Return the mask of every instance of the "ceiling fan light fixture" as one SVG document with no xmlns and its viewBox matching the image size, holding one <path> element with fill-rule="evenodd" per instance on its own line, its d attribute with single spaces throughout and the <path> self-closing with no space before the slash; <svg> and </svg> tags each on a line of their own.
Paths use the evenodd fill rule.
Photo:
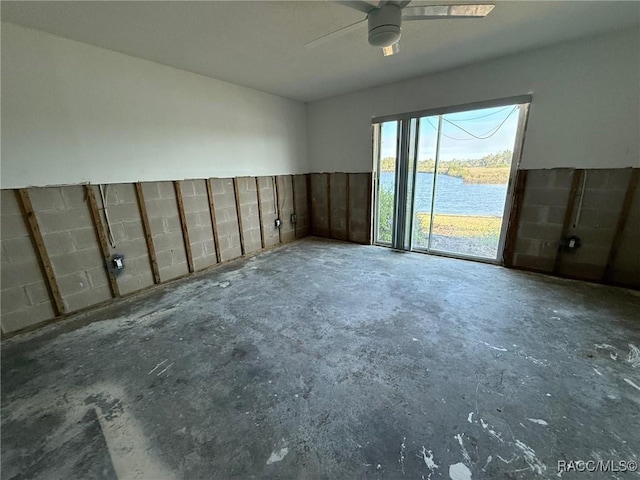
<svg viewBox="0 0 640 480">
<path fill-rule="evenodd" d="M 395 25 L 386 25 L 377 28 L 369 32 L 368 41 L 369 39 L 369 44 L 375 47 L 389 47 L 396 43 L 400 40 L 401 32 L 400 27 Z"/>
<path fill-rule="evenodd" d="M 401 34 L 402 10 L 397 4 L 387 3 L 379 8 L 371 10 L 368 15 L 368 38 L 369 44 L 375 47 L 388 47 L 398 42 Z"/>
</svg>

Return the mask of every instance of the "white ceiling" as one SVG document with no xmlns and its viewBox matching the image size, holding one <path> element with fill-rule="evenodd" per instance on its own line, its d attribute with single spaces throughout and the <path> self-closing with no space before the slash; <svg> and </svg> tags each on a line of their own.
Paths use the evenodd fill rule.
<svg viewBox="0 0 640 480">
<path fill-rule="evenodd" d="M 193 72 L 297 100 L 310 101 L 351 91 L 432 73 L 484 60 L 565 41 L 631 27 L 640 23 L 640 2 L 592 1 L 499 1 L 491 14 L 484 19 L 474 19 L 407 22 L 403 23 L 400 55 L 384 58 L 380 51 L 367 45 L 367 29 L 363 28 L 312 50 L 303 45 L 318 37 L 363 18 L 364 14 L 343 4 L 326 1 L 216 1 L 212 2 L 130 1 L 45 2 L 2 1 L 2 20 L 29 27 Z M 413 5 L 452 3 L 446 2 L 414 0 Z"/>
</svg>

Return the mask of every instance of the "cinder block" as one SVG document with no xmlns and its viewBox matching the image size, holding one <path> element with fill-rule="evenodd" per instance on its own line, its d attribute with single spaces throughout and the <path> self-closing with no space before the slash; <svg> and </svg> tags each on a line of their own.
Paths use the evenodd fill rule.
<svg viewBox="0 0 640 480">
<path fill-rule="evenodd" d="M 185 213 L 191 213 L 195 212 L 208 211 L 208 200 L 206 196 L 199 196 L 192 195 L 192 196 L 183 198 L 183 204 Z"/>
<path fill-rule="evenodd" d="M 83 291 L 63 297 L 64 304 L 70 312 L 74 311 L 104 302 L 111 298 L 111 293 L 108 287 L 105 286 L 101 287 L 97 287 L 93 289 Z"/>
<path fill-rule="evenodd" d="M 47 233 L 58 232 L 81 228 L 92 227 L 92 221 L 89 212 L 87 208 L 75 208 L 62 211 L 36 211 L 36 216 L 41 230 L 43 234 Z"/>
<path fill-rule="evenodd" d="M 527 171 L 526 188 L 529 189 L 547 189 L 549 185 L 550 170 L 542 169 L 536 169 Z"/>
<path fill-rule="evenodd" d="M 133 183 L 124 183 L 120 184 L 108 185 L 104 187 L 106 192 L 110 193 L 112 189 L 115 190 L 116 195 L 118 204 L 130 204 L 135 205 L 137 210 L 137 196 L 135 187 Z"/>
<path fill-rule="evenodd" d="M 158 182 L 143 182 L 142 185 L 143 194 L 144 194 L 145 203 L 147 203 L 151 200 L 156 200 L 161 198 L 159 186 Z"/>
<path fill-rule="evenodd" d="M 191 197 L 193 197 L 195 194 L 194 184 L 194 180 L 184 180 L 179 182 L 180 184 L 181 193 L 184 200 L 185 199 Z"/>
<path fill-rule="evenodd" d="M 158 182 L 158 187 L 160 194 L 161 199 L 176 199 L 175 188 L 174 183 L 170 181 L 164 181 L 162 182 Z"/>
<path fill-rule="evenodd" d="M 586 176 L 585 183 L 585 187 L 587 190 L 600 189 L 605 188 L 608 182 L 609 170 L 605 169 L 588 169 L 582 174 Z"/>
<path fill-rule="evenodd" d="M 8 288 L 32 283 L 42 280 L 42 275 L 39 267 L 36 261 L 29 261 L 31 262 L 11 263 L 3 264 L 0 273 L 1 283 L 3 288 Z"/>
<path fill-rule="evenodd" d="M 2 231 L 3 237 L 1 242 L 2 246 L 2 258 L 1 260 L 2 264 L 9 263 L 16 263 L 28 261 L 37 261 L 36 255 L 32 243 L 28 237 L 4 239 L 4 231 Z"/>
<path fill-rule="evenodd" d="M 16 286 L 12 288 L 3 288 L 0 292 L 0 303 L 2 314 L 9 313 L 25 309 L 31 305 L 31 303 L 28 298 L 24 289 L 22 286 Z"/>
<path fill-rule="evenodd" d="M 193 180 L 193 186 L 195 195 L 202 196 L 206 198 L 208 198 L 207 186 L 206 185 L 206 180 L 202 179 L 197 179 L 199 180 Z"/>
<path fill-rule="evenodd" d="M 594 208 L 599 210 L 620 211 L 625 194 L 625 190 L 614 190 L 608 189 L 592 190 L 586 189 L 583 198 L 583 208 Z"/>
<path fill-rule="evenodd" d="M 50 304 L 43 303 L 35 306 L 30 307 L 26 310 L 22 310 L 5 314 L 3 313 L 1 322 L 3 333 L 11 333 L 42 322 L 54 318 L 54 313 Z"/>
<path fill-rule="evenodd" d="M 29 300 L 30 305 L 37 305 L 43 303 L 50 303 L 50 297 L 44 282 L 42 281 L 38 281 L 24 286 L 24 290 Z"/>
<path fill-rule="evenodd" d="M 215 178 L 211 178 L 210 181 L 212 190 L 214 194 L 214 198 L 217 195 L 224 195 L 227 191 L 229 186 L 232 186 L 232 182 L 229 182 L 229 179 Z"/>
<path fill-rule="evenodd" d="M 44 188 L 32 188 L 28 189 L 29 196 L 31 200 L 33 207 L 36 212 L 40 212 L 60 210 L 67 210 L 60 188 L 56 187 L 46 187 Z"/>
<path fill-rule="evenodd" d="M 189 273 L 186 263 L 177 264 L 169 265 L 159 269 L 161 280 L 164 282 L 176 278 L 183 276 Z"/>
<path fill-rule="evenodd" d="M 121 294 L 126 294 L 141 290 L 148 287 L 153 285 L 153 278 L 150 269 L 148 272 L 144 272 L 134 276 L 126 277 L 117 277 L 118 284 Z"/>
<path fill-rule="evenodd" d="M 557 241 L 562 233 L 561 226 L 539 223 L 530 223 L 526 222 L 521 224 L 518 233 L 518 237 L 522 238 L 543 240 L 548 241 Z"/>
<path fill-rule="evenodd" d="M 24 238 L 29 236 L 22 216 L 18 214 L 7 214 L 4 208 L 2 214 L 0 217 L 0 230 L 2 233 L 2 239 Z"/>
<path fill-rule="evenodd" d="M 99 248 L 98 240 L 96 237 L 96 233 L 95 228 L 91 227 L 86 228 L 76 229 L 70 231 L 70 233 L 77 250 L 84 250 L 88 248 L 93 249 Z"/>
<path fill-rule="evenodd" d="M 140 222 L 140 214 L 138 205 L 133 203 L 122 203 L 112 206 L 108 206 L 108 213 L 111 223 L 124 222 L 135 221 Z"/>
<path fill-rule="evenodd" d="M 69 210 L 76 208 L 83 208 L 86 204 L 86 192 L 84 187 L 79 185 L 75 185 L 73 186 L 68 186 L 60 187 L 60 191 L 66 206 L 66 209 Z"/>
<path fill-rule="evenodd" d="M 561 189 L 528 188 L 526 188 L 523 200 L 524 205 L 560 206 L 566 205 L 568 200 L 569 190 Z"/>
<path fill-rule="evenodd" d="M 539 239 L 518 238 L 516 242 L 515 248 L 515 252 L 527 255 L 531 255 L 535 256 L 539 255 L 541 242 Z"/>
<path fill-rule="evenodd" d="M 74 272 L 68 275 L 61 276 L 57 276 L 57 280 L 63 299 L 68 296 L 84 291 L 88 290 L 92 287 L 85 271 L 80 271 L 78 272 Z"/>
<path fill-rule="evenodd" d="M 615 169 L 610 169 L 608 173 L 608 178 L 606 188 L 613 189 L 626 190 L 629 184 L 632 172 L 632 168 L 619 168 Z"/>
<path fill-rule="evenodd" d="M 124 235 L 127 240 L 136 240 L 145 238 L 144 231 L 141 221 L 130 221 L 122 222 L 122 226 L 124 230 Z"/>
<path fill-rule="evenodd" d="M 544 272 L 550 272 L 554 269 L 555 259 L 551 258 L 546 258 L 516 253 L 514 256 L 514 266 L 522 268 Z"/>
<path fill-rule="evenodd" d="M 109 285 L 108 279 L 105 267 L 101 266 L 96 268 L 89 269 L 85 272 L 92 288 L 106 286 L 104 285 Z"/>
<path fill-rule="evenodd" d="M 55 256 L 51 256 L 51 260 L 56 276 L 62 276 L 71 274 L 77 272 L 83 271 L 88 268 L 103 265 L 103 260 L 102 256 L 98 250 L 86 249 L 88 250 L 77 251 L 70 254 Z"/>
</svg>

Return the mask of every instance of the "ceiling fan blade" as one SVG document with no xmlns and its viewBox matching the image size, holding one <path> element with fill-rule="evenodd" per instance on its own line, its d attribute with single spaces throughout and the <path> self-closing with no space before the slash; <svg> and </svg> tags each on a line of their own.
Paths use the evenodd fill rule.
<svg viewBox="0 0 640 480">
<path fill-rule="evenodd" d="M 387 57 L 387 56 L 391 56 L 399 52 L 399 42 L 396 42 L 396 43 L 390 46 L 386 47 L 382 47 L 382 51 L 384 56 Z"/>
<path fill-rule="evenodd" d="M 366 25 L 367 18 L 364 19 L 350 25 L 346 26 L 335 31 L 320 37 L 316 39 L 305 44 L 305 47 L 313 48 L 340 37 L 358 29 Z"/>
<path fill-rule="evenodd" d="M 484 17 L 490 13 L 496 5 L 492 4 L 479 4 L 477 5 L 446 5 L 416 6 L 408 7 L 402 10 L 402 16 L 403 20 L 418 20 L 441 19 L 464 18 L 479 18 Z"/>
<path fill-rule="evenodd" d="M 339 3 L 348 7 L 359 11 L 368 14 L 372 10 L 379 7 L 378 2 L 373 0 L 369 1 L 363 0 L 340 0 Z"/>
</svg>

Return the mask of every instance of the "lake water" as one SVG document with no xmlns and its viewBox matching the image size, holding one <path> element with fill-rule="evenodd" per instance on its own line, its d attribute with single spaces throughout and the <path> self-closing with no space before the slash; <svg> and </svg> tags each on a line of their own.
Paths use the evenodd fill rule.
<svg viewBox="0 0 640 480">
<path fill-rule="evenodd" d="M 494 216 L 500 217 L 503 215 L 507 191 L 507 185 L 478 184 L 464 183 L 462 179 L 445 175 L 439 175 L 437 179 L 435 205 L 435 213 L 459 215 Z M 416 213 L 423 212 L 430 213 L 431 205 L 431 196 L 434 173 L 418 173 L 416 181 Z M 394 172 L 380 172 L 381 187 L 394 191 Z"/>
</svg>

